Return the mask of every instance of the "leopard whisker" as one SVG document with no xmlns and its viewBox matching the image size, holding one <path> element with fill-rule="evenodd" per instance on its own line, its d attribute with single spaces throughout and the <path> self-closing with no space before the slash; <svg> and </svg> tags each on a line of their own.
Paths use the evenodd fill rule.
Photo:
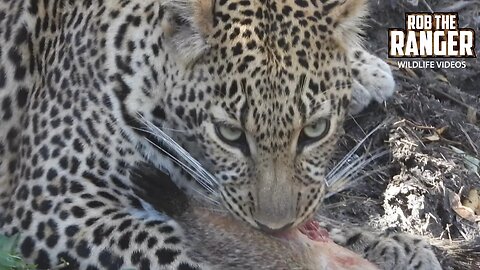
<svg viewBox="0 0 480 270">
<path fill-rule="evenodd" d="M 164 153 L 194 178 L 208 193 L 212 194 L 216 197 L 218 197 L 218 182 L 213 175 L 206 170 L 196 159 L 191 156 L 188 152 L 157 126 L 140 116 L 141 122 L 145 125 L 146 129 L 138 128 L 137 129 L 149 134 L 153 136 L 163 144 L 159 145 L 146 137 L 146 140 Z"/>
<path fill-rule="evenodd" d="M 354 155 L 357 150 L 364 145 L 365 142 L 376 132 L 387 124 L 392 121 L 392 118 L 388 118 L 382 122 L 378 125 L 372 130 L 361 140 L 337 163 L 327 175 L 327 179 L 329 174 L 330 175 L 335 175 L 338 171 L 339 170 L 344 167 L 345 163 L 349 162 Z"/>
<path fill-rule="evenodd" d="M 324 196 L 327 198 L 332 196 L 340 192 L 353 186 L 354 182 L 362 181 L 361 180 L 378 171 L 378 170 L 373 171 L 369 171 L 359 177 L 357 177 L 364 169 L 374 161 L 388 154 L 390 152 L 387 150 L 378 149 L 372 153 L 366 154 L 357 158 L 350 163 L 346 166 L 342 167 L 341 170 L 334 174 L 328 174 L 326 180 L 329 188 L 329 192 Z"/>
<path fill-rule="evenodd" d="M 371 164 L 376 160 L 388 154 L 390 152 L 385 149 L 378 149 L 372 152 L 368 152 L 360 156 L 359 157 L 356 153 L 359 149 L 364 146 L 368 139 L 376 132 L 387 124 L 393 120 L 391 118 L 387 118 L 364 136 L 364 138 L 357 143 L 327 174 L 325 180 L 327 186 L 329 190 L 325 197 L 327 198 L 342 191 L 351 187 L 354 183 L 361 180 L 375 172 L 376 171 L 365 173 L 365 168 Z"/>
<path fill-rule="evenodd" d="M 214 187 L 218 185 L 218 182 L 215 177 L 211 174 L 194 158 L 181 146 L 161 129 L 155 125 L 147 121 L 143 123 L 145 123 L 150 130 L 150 131 L 147 130 L 148 133 L 154 136 L 162 142 L 165 143 L 168 148 L 173 151 L 181 157 L 186 161 L 199 172 L 200 175 L 204 176 L 210 185 Z"/>
<path fill-rule="evenodd" d="M 353 156 L 349 161 L 346 166 L 344 166 L 338 171 L 334 174 L 327 174 L 328 184 L 334 184 L 336 179 L 339 177 L 342 178 L 349 175 L 355 175 L 358 171 L 363 169 L 373 161 L 389 153 L 387 150 L 378 149 L 370 153 L 359 156 Z"/>
<path fill-rule="evenodd" d="M 184 169 L 193 177 L 196 179 L 201 179 L 202 177 L 198 172 L 188 166 L 188 164 L 183 162 L 167 151 L 159 146 L 155 144 L 156 143 L 147 138 L 145 138 L 145 139 L 165 154 Z M 207 191 L 212 193 L 215 192 L 211 187 L 207 185 L 203 185 L 203 181 L 201 181 L 202 186 L 207 189 Z"/>
</svg>

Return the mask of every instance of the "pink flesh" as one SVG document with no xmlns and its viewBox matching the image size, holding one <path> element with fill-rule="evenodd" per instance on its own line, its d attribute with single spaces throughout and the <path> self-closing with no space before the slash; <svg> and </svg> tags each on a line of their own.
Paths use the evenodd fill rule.
<svg viewBox="0 0 480 270">
<path fill-rule="evenodd" d="M 320 242 L 326 242 L 331 241 L 329 237 L 329 233 L 326 229 L 322 228 L 318 222 L 314 220 L 310 220 L 300 226 L 296 229 L 294 229 L 274 234 L 273 236 L 283 239 L 288 240 L 298 240 L 299 232 L 303 235 L 307 236 L 308 239 L 313 241 Z"/>
<path fill-rule="evenodd" d="M 314 220 L 311 220 L 306 223 L 301 227 L 299 229 L 300 232 L 305 235 L 310 239 L 314 241 L 322 242 L 326 242 L 330 240 L 328 231 L 323 228 L 321 228 L 318 222 Z"/>
<path fill-rule="evenodd" d="M 378 270 L 377 267 L 353 252 L 341 247 L 337 245 L 330 239 L 328 231 L 320 226 L 318 222 L 314 220 L 310 220 L 298 228 L 297 233 L 295 231 L 288 233 L 288 237 L 283 237 L 284 239 L 302 241 L 312 241 L 315 243 L 313 247 L 319 259 L 319 265 L 323 264 L 325 268 L 320 268 L 323 269 L 352 270 L 356 269 L 373 270 Z M 307 236 L 304 238 L 301 236 Z"/>
</svg>

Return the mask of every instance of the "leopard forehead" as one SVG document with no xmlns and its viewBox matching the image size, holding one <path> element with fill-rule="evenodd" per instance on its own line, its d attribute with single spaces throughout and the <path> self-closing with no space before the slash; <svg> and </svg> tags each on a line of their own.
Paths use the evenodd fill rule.
<svg viewBox="0 0 480 270">
<path fill-rule="evenodd" d="M 243 1 L 218 1 L 214 7 L 211 27 L 201 27 L 206 33 L 204 38 L 209 50 L 202 59 L 213 79 L 209 83 L 215 82 L 210 89 L 213 94 L 212 101 L 222 108 L 229 117 L 234 119 L 252 133 L 259 132 L 260 123 L 283 123 L 285 128 L 294 129 L 323 109 L 326 114 L 341 114 L 330 111 L 347 105 L 348 91 L 351 81 L 347 63 L 346 50 L 334 34 L 338 23 L 337 19 L 331 11 L 337 5 L 323 5 L 314 1 Z"/>
<path fill-rule="evenodd" d="M 350 41 L 356 33 L 356 27 L 343 31 L 359 16 L 353 15 L 357 4 L 364 1 L 298 1 L 201 0 L 193 1 L 176 0 L 165 7 L 162 26 L 163 30 L 162 44 L 168 58 L 158 60 L 156 70 L 168 74 L 166 88 L 176 87 L 176 91 L 170 91 L 164 100 L 168 108 L 178 114 L 188 128 L 198 126 L 213 105 L 220 106 L 230 118 L 234 119 L 248 130 L 254 131 L 261 119 L 264 123 L 281 121 L 295 128 L 307 120 L 321 108 L 339 116 L 348 102 L 351 78 L 346 57 Z M 132 104 L 131 115 L 139 109 L 144 110 L 146 100 Z M 131 95 L 126 99 L 139 99 L 138 95 Z M 153 105 L 151 114 L 156 114 Z"/>
</svg>

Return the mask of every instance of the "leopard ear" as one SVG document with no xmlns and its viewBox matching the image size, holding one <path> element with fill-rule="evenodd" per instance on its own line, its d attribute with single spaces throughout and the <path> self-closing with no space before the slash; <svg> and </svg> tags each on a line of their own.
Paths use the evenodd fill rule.
<svg viewBox="0 0 480 270">
<path fill-rule="evenodd" d="M 357 47 L 361 45 L 361 35 L 363 31 L 363 22 L 368 10 L 366 0 L 333 0 L 324 5 L 324 12 L 326 8 L 328 15 L 332 19 L 332 23 L 334 27 L 334 37 L 342 44 L 346 44 L 346 48 L 350 48 L 352 46 Z"/>
<path fill-rule="evenodd" d="M 187 64 L 192 63 L 208 50 L 209 46 L 205 38 L 213 30 L 213 24 L 214 0 L 168 0 L 163 3 L 165 10 L 165 16 L 162 24 L 167 42 L 179 57 Z"/>
</svg>

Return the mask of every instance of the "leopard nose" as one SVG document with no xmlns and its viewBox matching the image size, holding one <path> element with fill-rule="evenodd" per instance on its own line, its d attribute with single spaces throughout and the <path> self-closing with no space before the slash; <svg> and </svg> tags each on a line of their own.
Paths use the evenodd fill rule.
<svg viewBox="0 0 480 270">
<path fill-rule="evenodd" d="M 292 226 L 293 222 L 290 223 L 278 228 L 273 228 L 263 224 L 257 221 L 255 221 L 260 230 L 264 232 L 269 234 L 273 234 L 277 233 L 282 232 L 288 229 Z"/>
</svg>

